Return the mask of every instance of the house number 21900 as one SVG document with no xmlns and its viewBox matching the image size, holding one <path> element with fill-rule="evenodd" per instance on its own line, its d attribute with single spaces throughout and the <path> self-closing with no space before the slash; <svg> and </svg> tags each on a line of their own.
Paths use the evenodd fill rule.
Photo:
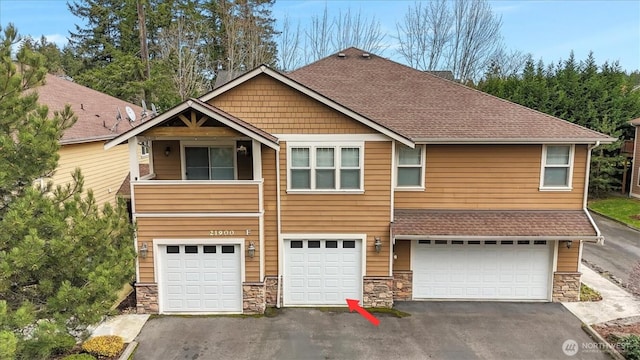
<svg viewBox="0 0 640 360">
<path fill-rule="evenodd" d="M 211 230 L 209 235 L 212 236 L 232 236 L 234 235 L 234 231 L 232 230 Z"/>
</svg>

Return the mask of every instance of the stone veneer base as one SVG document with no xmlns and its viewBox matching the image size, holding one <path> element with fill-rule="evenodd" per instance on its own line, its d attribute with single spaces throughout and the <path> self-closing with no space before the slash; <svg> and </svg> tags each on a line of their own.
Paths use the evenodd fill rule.
<svg viewBox="0 0 640 360">
<path fill-rule="evenodd" d="M 365 276 L 363 280 L 363 297 L 362 306 L 370 308 L 393 308 L 393 277 L 381 277 Z"/>
<path fill-rule="evenodd" d="M 555 272 L 553 276 L 553 283 L 552 302 L 577 302 L 580 298 L 580 284 L 581 273 L 577 272 Z"/>
<path fill-rule="evenodd" d="M 394 271 L 393 274 L 394 283 L 393 290 L 393 297 L 394 301 L 407 301 L 412 300 L 412 289 L 413 273 L 410 269 L 405 271 Z"/>
<path fill-rule="evenodd" d="M 136 312 L 139 314 L 158 314 L 159 310 L 158 299 L 158 287 L 156 283 L 135 283 L 136 299 Z"/>
<path fill-rule="evenodd" d="M 242 287 L 243 291 L 243 314 L 263 314 L 265 310 L 265 283 L 261 282 L 245 282 Z"/>
</svg>

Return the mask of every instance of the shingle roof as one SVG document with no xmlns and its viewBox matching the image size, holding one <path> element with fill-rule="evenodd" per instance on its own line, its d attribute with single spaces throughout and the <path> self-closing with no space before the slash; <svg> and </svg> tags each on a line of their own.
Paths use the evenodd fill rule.
<svg viewBox="0 0 640 360">
<path fill-rule="evenodd" d="M 125 178 L 119 189 L 116 194 L 122 197 L 127 199 L 131 197 L 130 176 L 130 172 Z M 149 164 L 139 164 L 139 175 L 142 176 L 148 175 L 150 172 Z"/>
<path fill-rule="evenodd" d="M 129 106 L 135 111 L 137 119 L 134 126 L 140 123 L 142 108 L 135 105 L 54 75 L 48 74 L 44 85 L 35 88 L 39 95 L 39 103 L 48 106 L 51 117 L 54 111 L 65 109 L 65 105 L 69 104 L 78 119 L 73 126 L 65 131 L 61 140 L 61 144 L 67 144 L 106 140 L 110 139 L 132 128 L 132 124 L 128 121 L 124 106 Z M 112 133 L 111 129 L 116 122 L 118 107 L 122 115 L 122 119 Z"/>
<path fill-rule="evenodd" d="M 442 140 L 487 140 L 504 139 L 528 141 L 613 141 L 608 136 L 522 106 L 518 105 L 428 73 L 417 70 L 372 54 L 363 58 L 363 51 L 355 48 L 350 48 L 340 52 L 344 57 L 333 55 L 301 68 L 288 74 L 290 78 L 368 118 L 409 137 L 415 141 Z"/>
<path fill-rule="evenodd" d="M 576 237 L 576 241 L 582 237 L 596 237 L 597 233 L 585 212 L 581 210 L 553 211 L 499 211 L 477 210 L 473 211 L 449 210 L 396 209 L 394 213 L 393 232 L 395 236 L 401 235 L 444 236 L 493 236 L 498 237 L 521 236 L 544 237 Z"/>
<path fill-rule="evenodd" d="M 638 119 L 634 119 L 629 122 L 632 125 L 636 126 L 640 126 L 640 118 L 636 118 Z"/>
</svg>

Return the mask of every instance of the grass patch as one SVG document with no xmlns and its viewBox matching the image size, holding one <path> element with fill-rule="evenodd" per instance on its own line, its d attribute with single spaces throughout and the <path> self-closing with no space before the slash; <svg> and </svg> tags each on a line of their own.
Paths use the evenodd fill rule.
<svg viewBox="0 0 640 360">
<path fill-rule="evenodd" d="M 598 301 L 602 300 L 602 297 L 600 293 L 593 289 L 583 283 L 581 284 L 580 293 L 580 301 Z"/>
<path fill-rule="evenodd" d="M 589 209 L 624 223 L 630 226 L 640 229 L 640 201 L 635 199 L 620 197 L 613 197 L 600 200 L 594 200 L 589 202 Z"/>
</svg>

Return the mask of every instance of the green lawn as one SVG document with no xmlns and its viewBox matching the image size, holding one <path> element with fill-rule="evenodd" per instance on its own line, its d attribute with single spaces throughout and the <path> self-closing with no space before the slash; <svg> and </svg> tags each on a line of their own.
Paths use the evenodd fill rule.
<svg viewBox="0 0 640 360">
<path fill-rule="evenodd" d="M 640 229 L 640 200 L 621 197 L 613 197 L 611 198 L 590 201 L 588 206 L 591 210 L 622 222 L 626 224 Z"/>
</svg>

